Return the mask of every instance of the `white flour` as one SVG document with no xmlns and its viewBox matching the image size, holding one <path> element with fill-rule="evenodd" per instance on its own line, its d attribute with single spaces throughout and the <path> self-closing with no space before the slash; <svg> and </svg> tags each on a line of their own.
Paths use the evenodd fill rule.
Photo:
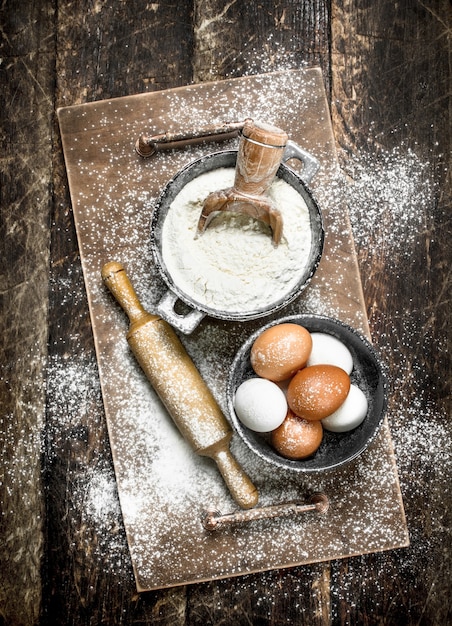
<svg viewBox="0 0 452 626">
<path fill-rule="evenodd" d="M 202 235 L 196 237 L 198 220 L 201 214 L 203 201 L 209 193 L 231 187 L 234 181 L 235 168 L 220 168 L 199 176 L 184 186 L 171 205 L 164 223 L 162 237 L 162 256 L 168 271 L 176 285 L 199 304 L 232 313 L 246 312 L 277 303 L 291 292 L 300 281 L 308 259 L 311 245 L 311 236 L 309 211 L 302 197 L 291 185 L 280 179 L 275 179 L 268 194 L 280 212 L 283 220 L 283 237 L 278 247 L 273 245 L 269 226 L 246 215 L 224 212 L 216 216 Z"/>
</svg>

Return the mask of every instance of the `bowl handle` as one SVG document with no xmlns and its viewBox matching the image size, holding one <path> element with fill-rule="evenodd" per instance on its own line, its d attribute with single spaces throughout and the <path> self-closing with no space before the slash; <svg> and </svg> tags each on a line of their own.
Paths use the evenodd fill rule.
<svg viewBox="0 0 452 626">
<path fill-rule="evenodd" d="M 194 331 L 201 321 L 205 316 L 204 312 L 194 309 L 184 316 L 175 312 L 175 305 L 179 297 L 169 289 L 163 296 L 156 307 L 157 311 L 161 317 L 175 328 L 185 334 L 189 334 Z"/>
<path fill-rule="evenodd" d="M 285 163 L 290 159 L 294 158 L 297 159 L 303 163 L 303 169 L 300 176 L 305 183 L 309 184 L 317 172 L 320 168 L 320 163 L 314 156 L 302 148 L 292 140 L 288 140 L 281 160 Z"/>
</svg>

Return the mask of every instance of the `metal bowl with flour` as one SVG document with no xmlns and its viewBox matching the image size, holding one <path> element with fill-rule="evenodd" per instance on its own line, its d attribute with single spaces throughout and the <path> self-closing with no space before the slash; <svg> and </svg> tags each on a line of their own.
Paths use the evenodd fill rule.
<svg viewBox="0 0 452 626">
<path fill-rule="evenodd" d="M 319 264 L 323 250 L 324 234 L 321 212 L 307 185 L 319 167 L 317 160 L 293 142 L 289 140 L 270 192 L 281 205 L 284 221 L 283 241 L 280 245 L 274 247 L 264 225 L 244 215 L 224 214 L 215 218 L 211 226 L 202 234 L 196 233 L 196 225 L 203 199 L 218 186 L 219 175 L 226 186 L 230 181 L 237 161 L 237 150 L 228 150 L 209 154 L 191 163 L 179 171 L 164 187 L 154 209 L 151 226 L 151 247 L 155 263 L 169 288 L 157 306 L 159 314 L 181 332 L 190 334 L 205 316 L 231 321 L 245 321 L 269 315 L 285 306 L 299 295 L 309 284 Z M 283 163 L 293 157 L 303 162 L 304 167 L 301 175 Z M 191 308 L 188 313 L 180 314 L 174 310 L 179 299 Z"/>
</svg>

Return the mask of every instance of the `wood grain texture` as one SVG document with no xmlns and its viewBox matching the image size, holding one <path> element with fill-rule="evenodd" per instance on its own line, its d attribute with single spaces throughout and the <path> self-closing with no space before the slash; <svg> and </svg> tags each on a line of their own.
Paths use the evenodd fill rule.
<svg viewBox="0 0 452 626">
<path fill-rule="evenodd" d="M 412 455 L 406 453 L 409 414 L 392 425 L 412 543 L 411 549 L 136 596 L 120 513 L 113 507 L 103 526 L 116 541 L 108 556 L 96 524 L 80 509 L 92 464 L 111 486 L 112 473 L 87 305 L 58 134 L 54 121 L 55 107 L 214 79 L 320 63 L 331 97 L 331 109 L 343 170 L 355 175 L 351 160 L 363 151 L 383 157 L 415 153 L 423 173 L 415 178 L 423 229 L 413 242 L 408 222 L 399 231 L 404 253 L 395 254 L 387 241 L 381 245 L 385 225 L 361 223 L 356 243 L 371 329 L 397 381 L 391 401 L 395 406 L 414 406 L 443 437 L 450 433 L 450 351 L 450 91 L 451 9 L 448 0 L 402 1 L 333 0 L 329 2 L 222 3 L 108 2 L 5 2 L 0 9 L 2 46 L 0 119 L 3 147 L 1 179 L 2 277 L 2 325 L 1 434 L 2 440 L 0 624 L 36 624 L 43 594 L 42 624 L 259 624 L 446 624 L 452 621 L 449 603 L 451 571 L 451 476 L 431 463 L 440 459 L 438 451 L 415 447 Z M 41 514 L 43 499 L 38 468 L 43 406 L 43 360 L 46 354 L 48 288 L 50 284 L 47 432 L 45 453 L 46 541 L 43 559 Z M 49 231 L 51 235 L 51 269 L 48 277 Z M 435 190 L 424 203 L 426 183 Z"/>
<path fill-rule="evenodd" d="M 193 47 L 192 20 L 192 8 L 190 3 L 146 2 L 142 0 L 132 3 L 115 2 L 111 3 L 101 0 L 90 2 L 84 1 L 76 3 L 65 3 L 59 7 L 57 25 L 57 106 L 71 105 L 146 91 L 151 91 L 188 84 L 192 80 L 191 57 Z"/>
<path fill-rule="evenodd" d="M 31 624 L 38 619 L 41 603 L 41 566 L 43 551 L 43 489 L 41 481 L 41 441 L 44 425 L 45 399 L 45 369 L 47 330 L 50 187 L 52 183 L 51 144 L 54 92 L 54 49 L 53 8 L 50 2 L 42 2 L 39 9 L 30 2 L 17 13 L 1 9 L 0 119 L 2 154 L 0 180 L 1 216 L 0 223 L 1 257 L 0 282 L 1 329 L 0 424 L 0 510 L 0 622 L 7 624 Z"/>
<path fill-rule="evenodd" d="M 91 519 L 83 519 L 80 509 L 80 494 L 88 488 L 87 477 L 91 467 L 99 475 L 114 477 L 98 377 L 90 320 L 59 137 L 54 155 L 55 197 L 52 220 L 52 252 L 49 337 L 50 367 L 48 396 L 62 400 L 68 395 L 67 415 L 62 421 L 59 402 L 49 403 L 47 431 L 47 457 L 45 473 L 49 496 L 47 500 L 47 543 L 44 618 L 48 623 L 64 624 L 99 623 L 104 620 L 119 624 L 124 615 L 147 615 L 150 623 L 160 615 L 163 623 L 184 623 L 176 621 L 184 602 L 184 591 L 162 592 L 149 607 L 144 607 L 137 596 L 120 511 L 108 521 L 108 531 L 116 535 L 115 568 L 120 572 L 111 571 L 112 564 L 102 565 L 103 538 L 99 533 L 99 526 Z M 163 89 L 192 81 L 188 53 L 190 46 L 190 6 L 182 9 L 177 5 L 134 3 L 133 9 L 127 5 L 99 3 L 69 4 L 61 8 L 56 25 L 58 41 L 56 56 L 56 107 L 148 90 Z M 59 372 L 63 369 L 73 370 L 76 381 L 84 383 L 74 388 L 67 376 L 61 381 Z M 118 581 L 111 586 L 111 575 Z"/>
<path fill-rule="evenodd" d="M 234 0 L 225 3 L 218 0 L 197 0 L 194 7 L 194 35 L 193 78 L 195 82 L 200 82 L 284 69 L 293 69 L 309 65 L 316 65 L 322 68 L 327 85 L 329 77 L 329 3 L 322 0 L 294 2 L 265 0 L 257 3 L 246 3 Z"/>
<path fill-rule="evenodd" d="M 360 226 L 363 232 L 357 247 L 371 329 L 390 365 L 392 384 L 391 407 L 401 407 L 408 403 L 434 427 L 451 433 L 450 414 L 451 365 L 446 346 L 450 346 L 449 314 L 450 274 L 450 236 L 451 228 L 450 187 L 451 123 L 447 102 L 451 79 L 449 62 L 451 47 L 452 10 L 448 2 L 355 3 L 333 1 L 332 20 L 332 115 L 344 170 L 350 171 L 349 157 L 362 152 L 373 155 L 372 164 L 381 164 L 382 180 L 388 180 L 384 173 L 388 157 L 395 167 L 409 162 L 412 190 L 423 226 L 406 259 L 401 259 L 399 246 L 374 246 L 388 227 L 385 223 Z M 339 623 L 362 623 L 365 616 L 380 614 L 383 624 L 443 624 L 451 622 L 450 606 L 443 599 L 451 573 L 450 506 L 450 467 L 439 468 L 405 452 L 408 441 L 406 433 L 414 416 L 399 411 L 399 419 L 391 424 L 413 545 L 407 555 L 398 551 L 338 563 L 332 573 L 333 584 L 343 591 L 332 604 Z M 426 197 L 425 188 L 435 190 Z M 426 453 L 434 456 L 433 448 Z"/>
</svg>

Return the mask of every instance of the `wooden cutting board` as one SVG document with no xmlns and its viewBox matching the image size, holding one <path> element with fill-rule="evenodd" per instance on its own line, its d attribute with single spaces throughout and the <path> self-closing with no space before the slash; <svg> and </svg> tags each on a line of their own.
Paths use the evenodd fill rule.
<svg viewBox="0 0 452 626">
<path fill-rule="evenodd" d="M 229 513 L 236 508 L 213 462 L 193 454 L 176 429 L 131 354 L 125 338 L 128 321 L 101 281 L 101 267 L 109 260 L 123 263 L 144 306 L 152 313 L 166 288 L 152 261 L 149 243 L 149 227 L 154 202 L 162 188 L 180 168 L 205 153 L 236 146 L 236 139 L 221 145 L 209 144 L 178 151 L 160 153 L 145 161 L 133 150 L 139 134 L 192 129 L 251 117 L 272 123 L 287 130 L 291 138 L 318 158 L 322 168 L 310 186 L 322 209 L 326 234 L 325 247 L 320 266 L 309 288 L 279 314 L 318 313 L 336 317 L 368 335 L 367 320 L 347 209 L 342 202 L 343 180 L 338 169 L 331 123 L 320 70 L 316 68 L 231 79 L 62 108 L 58 113 L 74 215 L 89 303 L 107 422 L 121 506 L 138 590 L 149 590 L 407 546 L 409 541 L 387 417 L 375 442 L 358 460 L 330 473 L 303 477 L 266 467 L 249 452 L 237 436 L 233 439 L 232 450 L 259 490 L 261 506 L 302 499 L 314 490 L 326 493 L 331 503 L 326 515 L 311 512 L 292 517 L 250 522 L 213 532 L 204 529 L 200 519 L 207 508 Z M 226 411 L 225 386 L 233 356 L 245 339 L 258 327 L 272 318 L 238 324 L 205 318 L 192 334 L 180 337 L 222 408 Z"/>
</svg>

